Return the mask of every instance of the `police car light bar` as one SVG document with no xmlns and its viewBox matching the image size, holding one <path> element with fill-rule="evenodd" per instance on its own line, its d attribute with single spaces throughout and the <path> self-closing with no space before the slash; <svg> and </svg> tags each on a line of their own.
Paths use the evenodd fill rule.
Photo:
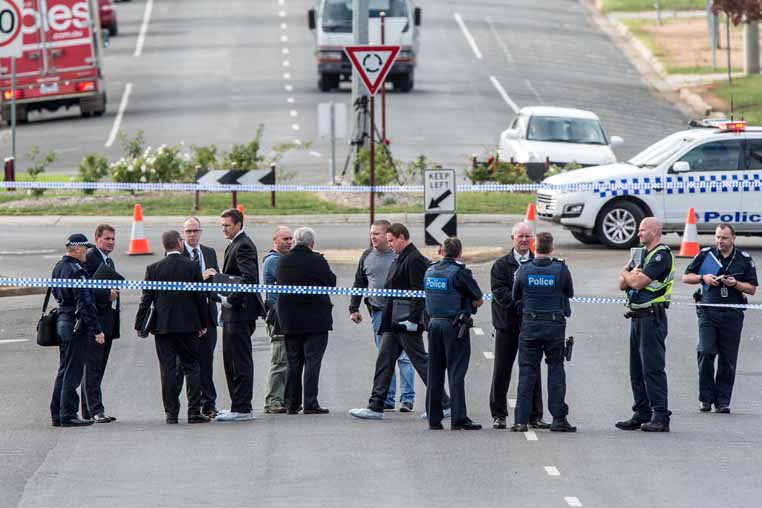
<svg viewBox="0 0 762 508">
<path fill-rule="evenodd" d="M 746 129 L 746 121 L 733 121 L 727 122 L 719 125 L 720 131 L 733 132 L 744 132 Z"/>
</svg>

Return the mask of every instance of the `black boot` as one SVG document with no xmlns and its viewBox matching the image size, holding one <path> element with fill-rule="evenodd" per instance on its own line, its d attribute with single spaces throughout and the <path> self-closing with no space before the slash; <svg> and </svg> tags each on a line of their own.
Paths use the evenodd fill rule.
<svg viewBox="0 0 762 508">
<path fill-rule="evenodd" d="M 554 417 L 551 425 L 550 426 L 550 431 L 555 432 L 576 432 L 577 428 L 569 423 L 566 416 L 558 418 Z"/>
</svg>

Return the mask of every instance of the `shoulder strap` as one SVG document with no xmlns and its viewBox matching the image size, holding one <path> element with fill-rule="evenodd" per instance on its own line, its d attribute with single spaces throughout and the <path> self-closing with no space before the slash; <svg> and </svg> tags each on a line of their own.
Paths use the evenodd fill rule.
<svg viewBox="0 0 762 508">
<path fill-rule="evenodd" d="M 50 298 L 52 291 L 52 287 L 48 287 L 46 293 L 42 309 L 42 314 L 45 314 Z"/>
</svg>

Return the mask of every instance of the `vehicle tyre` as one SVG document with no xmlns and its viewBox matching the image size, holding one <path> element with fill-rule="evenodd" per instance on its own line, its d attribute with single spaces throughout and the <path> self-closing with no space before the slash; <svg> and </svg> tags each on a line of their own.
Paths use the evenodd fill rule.
<svg viewBox="0 0 762 508">
<path fill-rule="evenodd" d="M 582 232 L 575 231 L 571 231 L 572 236 L 577 240 L 582 243 L 588 245 L 595 245 L 601 243 L 598 237 L 594 234 L 590 234 Z"/>
<path fill-rule="evenodd" d="M 24 106 L 19 106 L 17 103 L 16 110 L 16 117 L 17 123 L 21 124 L 25 124 L 28 123 L 28 111 L 26 107 Z"/>
<path fill-rule="evenodd" d="M 114 20 L 112 24 L 107 28 L 111 37 L 119 35 L 118 34 L 118 25 L 116 20 Z"/>
<path fill-rule="evenodd" d="M 639 240 L 637 234 L 640 223 L 645 216 L 644 211 L 637 205 L 631 202 L 623 200 L 616 200 L 606 205 L 598 216 L 596 227 L 596 234 L 601 243 L 610 248 L 623 249 L 635 246 Z"/>
<path fill-rule="evenodd" d="M 409 92 L 413 90 L 414 84 L 414 80 L 412 72 L 407 74 L 398 76 L 394 79 L 393 84 L 395 90 L 402 92 Z"/>
<path fill-rule="evenodd" d="M 338 74 L 321 74 L 318 83 L 319 90 L 323 92 L 328 92 L 339 87 L 340 78 Z"/>
</svg>

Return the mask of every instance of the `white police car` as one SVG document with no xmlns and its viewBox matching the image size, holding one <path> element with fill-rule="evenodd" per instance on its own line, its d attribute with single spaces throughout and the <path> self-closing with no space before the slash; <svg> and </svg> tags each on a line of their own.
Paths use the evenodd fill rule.
<svg viewBox="0 0 762 508">
<path fill-rule="evenodd" d="M 575 238 L 586 244 L 600 243 L 613 248 L 625 248 L 638 244 L 637 231 L 641 220 L 647 216 L 654 216 L 662 220 L 665 232 L 683 232 L 688 209 L 694 207 L 697 214 L 697 229 L 699 233 L 712 233 L 719 222 L 731 223 L 740 235 L 762 235 L 762 127 L 747 127 L 745 123 L 726 120 L 706 120 L 701 123 L 692 122 L 692 129 L 674 133 L 650 146 L 625 163 L 585 168 L 554 175 L 543 181 L 549 184 L 590 184 L 594 190 L 576 191 L 572 189 L 540 190 L 537 194 L 537 214 L 539 219 L 559 223 L 571 231 Z M 620 183 L 642 185 L 641 189 L 617 190 L 602 186 Z"/>
<path fill-rule="evenodd" d="M 623 143 L 622 137 L 614 136 L 608 139 L 597 115 L 589 111 L 569 108 L 549 107 L 524 107 L 515 116 L 509 128 L 501 133 L 498 153 L 501 160 L 512 160 L 518 163 L 544 163 L 547 159 L 551 164 L 562 165 L 574 162 L 582 166 L 589 166 L 614 163 L 618 160 L 611 149 Z"/>
</svg>

